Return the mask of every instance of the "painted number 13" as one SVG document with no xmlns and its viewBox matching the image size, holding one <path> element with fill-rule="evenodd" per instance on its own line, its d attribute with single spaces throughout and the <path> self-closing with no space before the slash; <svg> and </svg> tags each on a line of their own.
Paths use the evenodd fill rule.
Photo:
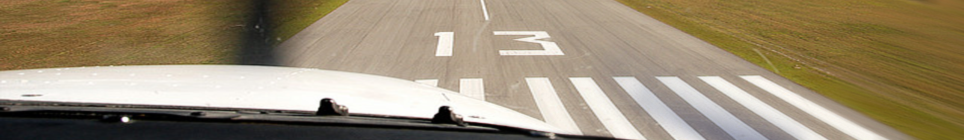
<svg viewBox="0 0 964 140">
<path fill-rule="evenodd" d="M 494 31 L 493 34 L 496 35 L 532 35 L 532 37 L 519 38 L 514 40 L 518 41 L 534 43 L 538 43 L 542 46 L 543 50 L 499 50 L 500 55 L 565 55 L 561 50 L 556 43 L 548 41 L 538 40 L 541 39 L 545 39 L 550 38 L 547 32 L 543 31 Z M 453 45 L 454 41 L 454 32 L 438 32 L 434 34 L 434 35 L 439 37 L 436 52 L 436 56 L 452 56 Z"/>
</svg>

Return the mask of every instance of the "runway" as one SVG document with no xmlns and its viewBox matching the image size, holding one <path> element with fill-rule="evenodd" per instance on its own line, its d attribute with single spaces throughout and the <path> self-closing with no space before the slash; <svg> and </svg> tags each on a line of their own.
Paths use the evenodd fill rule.
<svg viewBox="0 0 964 140">
<path fill-rule="evenodd" d="M 904 136 L 897 131 L 758 66 L 614 1 L 556 0 L 352 0 L 342 6 L 277 47 L 275 55 L 283 65 L 364 73 L 400 78 L 456 91 L 467 96 L 501 105 L 578 134 L 634 139 L 900 139 Z"/>
</svg>

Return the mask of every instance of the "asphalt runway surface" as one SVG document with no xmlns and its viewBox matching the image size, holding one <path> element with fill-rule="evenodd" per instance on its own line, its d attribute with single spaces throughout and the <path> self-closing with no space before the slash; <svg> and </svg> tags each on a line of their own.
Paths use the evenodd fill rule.
<svg viewBox="0 0 964 140">
<path fill-rule="evenodd" d="M 373 74 L 411 80 L 459 92 L 468 96 L 510 108 L 576 134 L 592 135 L 634 139 L 910 139 L 901 133 L 760 67 L 614 1 L 555 0 L 352 0 L 280 45 L 276 50 L 277 59 L 285 66 L 316 68 Z"/>
</svg>

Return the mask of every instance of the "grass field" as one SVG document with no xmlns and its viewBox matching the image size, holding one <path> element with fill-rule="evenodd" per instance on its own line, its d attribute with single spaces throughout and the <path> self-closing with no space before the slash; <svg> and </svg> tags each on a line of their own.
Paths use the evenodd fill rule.
<svg viewBox="0 0 964 140">
<path fill-rule="evenodd" d="M 270 1 L 266 3 L 270 8 L 267 13 L 268 20 L 272 26 L 272 30 L 271 35 L 276 41 L 272 44 L 277 45 L 291 37 L 337 8 L 349 0 L 283 0 L 281 1 Z"/>
<path fill-rule="evenodd" d="M 695 0 L 617 0 L 637 10 L 704 40 L 779 74 L 910 135 L 922 139 L 947 139 L 964 138 L 964 63 L 964 1 L 946 0 L 807 0 L 729 0 L 723 1 Z M 773 62 L 771 66 L 764 58 Z"/>
<path fill-rule="evenodd" d="M 0 70 L 57 67 L 155 64 L 220 64 L 233 63 L 236 59 L 238 40 L 245 27 L 245 19 L 250 14 L 246 12 L 233 12 L 250 10 L 251 4 L 234 0 L 5 0 L 0 3 L 0 37 Z"/>
<path fill-rule="evenodd" d="M 122 65 L 185 64 L 239 64 L 248 55 L 246 47 L 252 47 L 250 34 L 266 27 L 265 23 L 258 23 L 258 14 L 264 13 L 269 21 L 266 39 L 287 39 L 345 2 L 347 0 L 274 0 L 270 1 L 246 0 L 2 0 L 0 4 L 0 56 L 0 70 L 61 67 Z M 271 47 L 263 45 L 254 47 Z M 268 43 L 282 42 L 277 40 Z"/>
</svg>

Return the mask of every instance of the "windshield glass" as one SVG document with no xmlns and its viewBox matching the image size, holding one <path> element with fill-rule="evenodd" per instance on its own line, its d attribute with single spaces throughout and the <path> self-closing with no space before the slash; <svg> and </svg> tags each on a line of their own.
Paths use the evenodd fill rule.
<svg viewBox="0 0 964 140">
<path fill-rule="evenodd" d="M 243 107 L 313 110 L 322 96 L 339 95 L 343 102 L 367 113 L 432 117 L 439 105 L 490 103 L 501 107 L 487 108 L 515 113 L 568 134 L 635 139 L 943 139 L 964 137 L 964 84 L 964 25 L 964 2 L 949 0 L 867 0 L 845 1 L 823 0 L 720 1 L 650 0 L 308 0 L 9 0 L 0 2 L 0 84 L 0 101 L 38 101 L 103 102 L 134 104 L 204 104 L 179 100 L 188 98 L 207 101 L 239 102 L 222 107 Z M 488 116 L 514 116 L 500 114 L 466 114 L 466 121 L 501 121 Z M 85 98 L 66 91 L 87 91 L 91 94 L 126 93 L 122 96 Z M 394 109 L 370 109 L 365 103 L 379 103 Z M 311 105 L 294 107 L 280 106 L 283 102 Z M 241 99 L 251 99 L 265 104 L 242 104 Z M 412 99 L 401 104 L 389 98 Z M 239 67 L 235 65 L 256 65 L 265 67 Z M 474 101 L 455 102 L 463 97 Z M 462 111 L 466 113 L 485 112 L 477 110 Z M 408 106 L 426 107 L 407 110 Z M 366 78 L 370 75 L 390 78 Z"/>
</svg>

